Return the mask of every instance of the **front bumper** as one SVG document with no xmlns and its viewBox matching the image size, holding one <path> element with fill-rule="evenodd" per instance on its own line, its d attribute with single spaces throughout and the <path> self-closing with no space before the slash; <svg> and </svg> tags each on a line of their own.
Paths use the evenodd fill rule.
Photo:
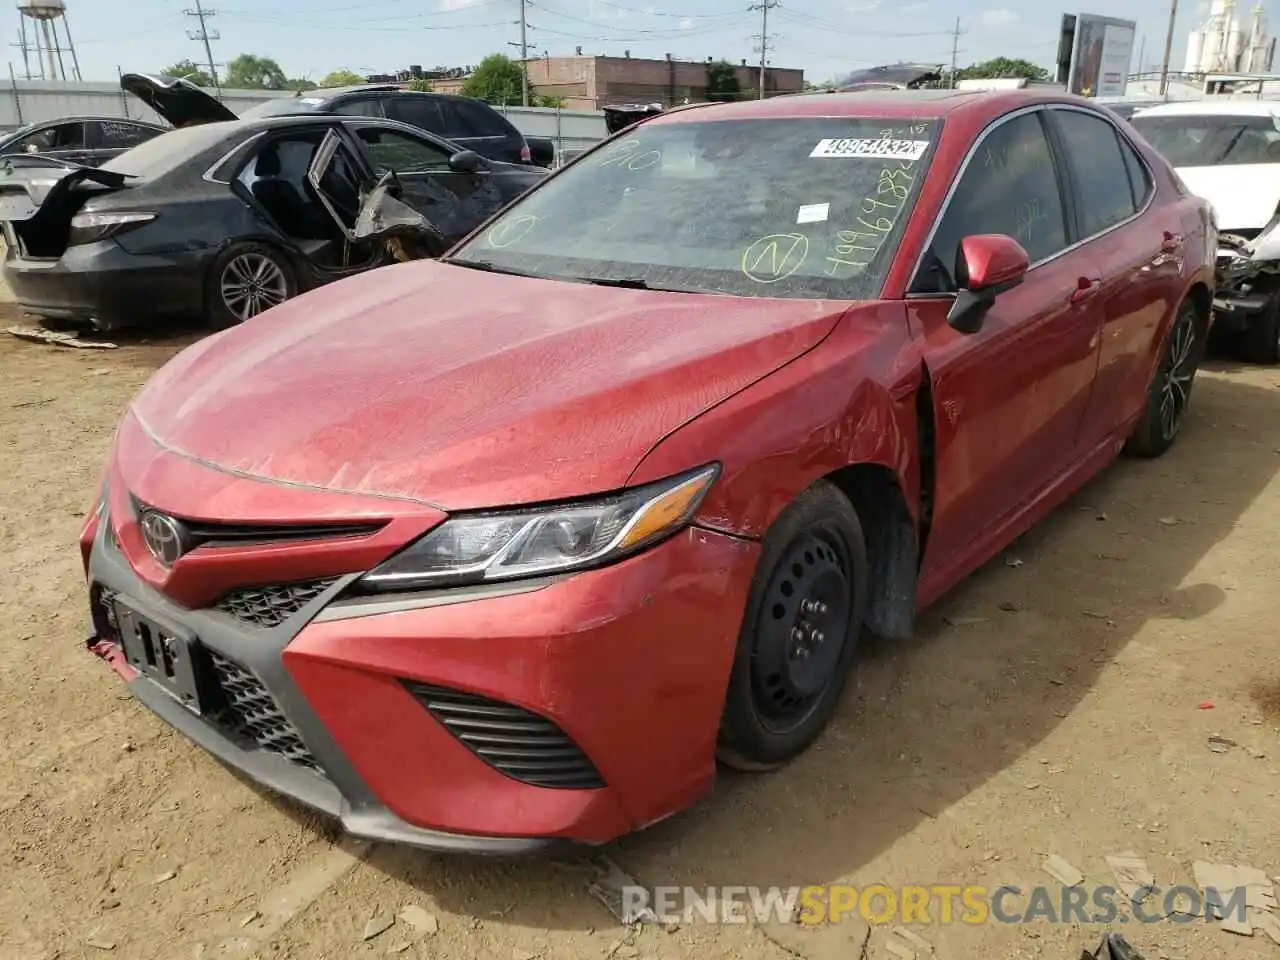
<svg viewBox="0 0 1280 960">
<path fill-rule="evenodd" d="M 3 274 L 17 302 L 29 313 L 81 323 L 93 322 L 106 329 L 132 325 L 157 316 L 198 316 L 202 308 L 202 282 L 203 254 L 188 251 L 162 257 L 133 255 L 111 239 L 68 248 L 58 260 L 25 259 L 12 247 L 7 248 Z"/>
<path fill-rule="evenodd" d="M 349 834 L 448 852 L 518 856 L 562 843 L 600 844 L 686 808 L 712 787 L 715 736 L 758 545 L 696 528 L 615 567 L 494 592 L 408 601 L 402 610 L 342 608 L 332 603 L 355 575 L 331 581 L 277 625 L 248 623 L 233 603 L 207 609 L 186 609 L 141 580 L 103 523 L 93 533 L 88 565 L 95 620 L 92 648 L 126 678 L 138 699 L 197 744 L 268 788 L 338 819 Z M 128 664 L 99 603 L 104 590 L 151 620 L 190 632 L 218 663 L 218 683 L 242 699 L 250 713 L 198 716 Z M 474 738 L 476 719 L 528 737 L 495 754 Z M 534 785 L 518 757 L 524 754 L 566 780 L 566 787 Z"/>
</svg>

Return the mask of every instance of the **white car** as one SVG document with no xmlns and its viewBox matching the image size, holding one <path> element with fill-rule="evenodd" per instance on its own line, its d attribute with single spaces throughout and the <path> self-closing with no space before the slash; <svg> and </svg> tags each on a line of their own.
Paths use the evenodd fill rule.
<svg viewBox="0 0 1280 960">
<path fill-rule="evenodd" d="M 1280 105 L 1278 100 L 1205 100 L 1164 104 L 1134 113 L 1129 124 L 1170 162 L 1189 190 L 1212 203 L 1220 233 L 1214 308 L 1216 328 L 1238 331 L 1241 355 L 1249 361 L 1272 364 L 1280 362 Z"/>
</svg>

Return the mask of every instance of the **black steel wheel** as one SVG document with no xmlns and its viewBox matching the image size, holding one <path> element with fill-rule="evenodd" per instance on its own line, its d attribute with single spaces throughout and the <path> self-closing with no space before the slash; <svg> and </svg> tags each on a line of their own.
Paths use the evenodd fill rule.
<svg viewBox="0 0 1280 960">
<path fill-rule="evenodd" d="M 819 735 L 835 709 L 852 667 L 865 613 L 867 592 L 866 550 L 860 522 L 848 499 L 833 485 L 823 482 L 809 489 L 784 511 L 766 536 L 741 631 L 723 713 L 718 746 L 718 758 L 729 766 L 752 770 L 771 769 L 802 753 Z"/>
<path fill-rule="evenodd" d="M 1181 430 L 1204 345 L 1198 314 L 1194 303 L 1187 301 L 1180 306 L 1166 340 L 1161 360 L 1149 390 L 1147 405 L 1127 445 L 1127 450 L 1137 456 L 1149 458 L 1161 455 L 1171 447 Z"/>
</svg>

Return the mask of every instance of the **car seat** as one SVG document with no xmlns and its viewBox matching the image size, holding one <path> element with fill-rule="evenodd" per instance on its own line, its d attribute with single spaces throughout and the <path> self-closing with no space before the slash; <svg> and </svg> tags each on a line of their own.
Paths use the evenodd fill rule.
<svg viewBox="0 0 1280 960">
<path fill-rule="evenodd" d="M 251 186 L 251 193 L 289 236 L 300 239 L 323 240 L 332 239 L 336 229 L 330 218 L 314 203 L 308 201 L 293 183 L 281 177 L 282 166 L 278 148 L 275 144 L 268 146 L 258 155 L 255 166 L 256 179 Z"/>
</svg>

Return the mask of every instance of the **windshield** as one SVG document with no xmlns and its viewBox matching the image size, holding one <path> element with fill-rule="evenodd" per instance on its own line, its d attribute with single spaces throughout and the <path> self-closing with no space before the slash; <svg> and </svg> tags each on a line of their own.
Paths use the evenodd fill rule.
<svg viewBox="0 0 1280 960">
<path fill-rule="evenodd" d="M 1137 116 L 1130 119 L 1130 123 L 1173 167 L 1185 167 L 1280 163 L 1280 131 L 1273 117 L 1200 115 L 1158 116 Z"/>
<path fill-rule="evenodd" d="M 865 299 L 876 298 L 926 172 L 939 121 L 829 118 L 694 122 L 651 122 L 626 132 L 569 167 L 500 215 L 482 234 L 453 251 L 450 259 L 481 261 L 495 269 L 554 278 L 624 281 L 629 285 L 683 291 L 786 298 Z"/>
<path fill-rule="evenodd" d="M 101 169 L 147 179 L 155 179 L 173 170 L 226 138 L 233 128 L 234 121 L 209 123 L 165 132 L 122 153 L 103 164 Z"/>
<path fill-rule="evenodd" d="M 325 102 L 322 97 L 290 96 L 266 99 L 239 113 L 240 119 L 254 119 L 274 116 L 293 115 L 318 112 Z"/>
</svg>

